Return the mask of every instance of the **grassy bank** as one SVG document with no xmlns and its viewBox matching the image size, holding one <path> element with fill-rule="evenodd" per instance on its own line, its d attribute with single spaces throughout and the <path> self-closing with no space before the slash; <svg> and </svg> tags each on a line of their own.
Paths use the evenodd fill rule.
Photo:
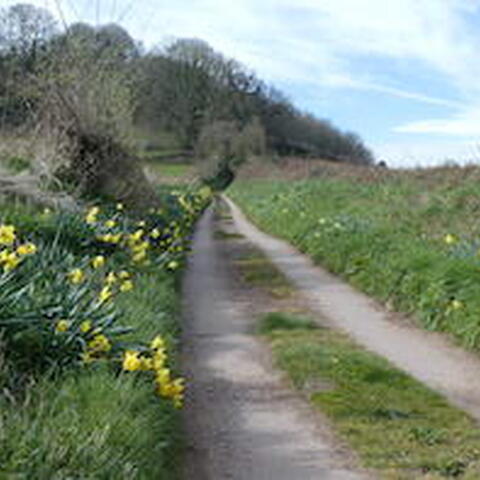
<svg viewBox="0 0 480 480">
<path fill-rule="evenodd" d="M 0 478 L 51 479 L 78 478 L 113 479 L 175 479 L 178 475 L 182 442 L 179 426 L 179 407 L 181 403 L 181 386 L 176 361 L 178 330 L 178 292 L 176 286 L 192 226 L 208 198 L 162 192 L 162 210 L 130 215 L 122 205 L 96 207 L 77 215 L 42 212 L 6 204 L 0 212 L 0 241 L 3 251 L 10 252 L 0 258 L 1 305 L 0 312 Z M 30 245 L 31 255 L 17 253 L 26 251 L 26 245 Z"/>
<path fill-rule="evenodd" d="M 478 194 L 480 179 L 477 169 L 445 169 L 440 171 L 371 176 L 358 173 L 292 182 L 253 180 L 236 183 L 228 193 L 261 228 L 290 242 L 318 262 L 393 309 L 412 314 L 424 328 L 451 333 L 463 345 L 476 349 L 480 348 L 480 320 L 478 313 L 480 306 L 480 237 L 479 224 L 475 220 L 480 204 Z"/>
<path fill-rule="evenodd" d="M 0 470 L 2 478 L 23 478 L 54 479 L 77 478 L 114 479 L 176 479 L 181 445 L 178 412 L 168 401 L 160 399 L 155 395 L 151 382 L 146 379 L 112 369 L 110 365 L 100 363 L 62 376 L 40 376 L 28 389 L 27 397 L 20 399 L 2 398 L 0 432 Z M 176 338 L 177 324 L 176 292 L 171 278 L 152 273 L 139 280 L 136 290 L 122 300 L 125 305 L 123 321 L 136 328 L 132 336 L 139 339 L 150 338 L 160 331 L 172 338 Z"/>
<path fill-rule="evenodd" d="M 306 318 L 274 311 L 261 319 L 259 331 L 269 339 L 278 366 L 286 371 L 296 387 L 306 395 L 314 406 L 324 412 L 332 421 L 337 431 L 358 453 L 364 466 L 378 470 L 382 478 L 401 480 L 424 478 L 432 479 L 450 478 L 475 479 L 480 475 L 480 435 L 475 422 L 464 413 L 452 407 L 440 396 L 380 358 L 358 347 L 345 336 L 330 330 L 316 327 Z"/>
</svg>

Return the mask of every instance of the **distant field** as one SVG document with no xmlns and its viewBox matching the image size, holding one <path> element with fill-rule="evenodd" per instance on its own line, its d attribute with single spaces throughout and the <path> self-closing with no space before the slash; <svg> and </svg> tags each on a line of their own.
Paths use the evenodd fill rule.
<svg viewBox="0 0 480 480">
<path fill-rule="evenodd" d="M 347 167 L 317 163 L 315 177 L 302 180 L 251 179 L 237 182 L 229 193 L 260 227 L 291 242 L 318 262 L 366 292 L 376 297 L 390 308 L 411 314 L 427 329 L 448 332 L 464 345 L 479 350 L 480 343 L 480 225 L 477 219 L 480 208 L 480 169 L 475 167 L 459 168 L 455 167 L 405 172 L 371 168 Z"/>
<path fill-rule="evenodd" d="M 155 161 L 145 162 L 145 170 L 149 179 L 156 184 L 162 183 L 175 184 L 188 183 L 196 177 L 196 169 L 194 165 L 182 163 L 167 163 Z"/>
<path fill-rule="evenodd" d="M 194 166 L 187 164 L 159 164 L 154 167 L 158 172 L 164 175 L 169 176 L 182 177 L 180 176 L 190 175 L 194 170 Z"/>
</svg>

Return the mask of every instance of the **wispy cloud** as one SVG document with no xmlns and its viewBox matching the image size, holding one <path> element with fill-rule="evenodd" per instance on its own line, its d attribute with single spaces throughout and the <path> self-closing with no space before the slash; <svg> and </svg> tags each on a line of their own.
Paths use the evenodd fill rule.
<svg viewBox="0 0 480 480">
<path fill-rule="evenodd" d="M 427 134 L 433 134 L 445 136 L 462 136 L 466 137 L 473 136 L 480 136 L 480 105 L 477 104 L 458 113 L 450 117 L 437 119 L 430 119 L 410 122 L 395 128 L 395 132 L 402 133 Z"/>
<path fill-rule="evenodd" d="M 227 3 L 223 0 L 177 0 L 173 2 L 160 2 L 156 0 L 22 0 L 50 8 L 59 17 L 61 11 L 68 21 L 86 20 L 93 22 L 122 21 L 134 36 L 150 46 L 175 37 L 196 37 L 204 39 L 217 49 L 247 65 L 268 81 L 294 87 L 291 92 L 301 100 L 302 88 L 319 91 L 326 98 L 350 92 L 362 92 L 379 95 L 378 105 L 372 105 L 371 115 L 375 115 L 375 108 L 385 109 L 385 103 L 395 109 L 399 98 L 404 100 L 403 113 L 410 105 L 418 118 L 412 120 L 412 114 L 405 115 L 405 120 L 394 111 L 397 126 L 384 126 L 386 136 L 436 135 L 465 137 L 480 135 L 480 66 L 478 51 L 480 43 L 480 0 L 294 0 L 245 0 Z M 17 0 L 0 0 L 1 5 L 14 4 Z M 430 79 L 437 87 L 430 88 Z M 352 117 L 357 113 L 353 104 Z"/>
</svg>

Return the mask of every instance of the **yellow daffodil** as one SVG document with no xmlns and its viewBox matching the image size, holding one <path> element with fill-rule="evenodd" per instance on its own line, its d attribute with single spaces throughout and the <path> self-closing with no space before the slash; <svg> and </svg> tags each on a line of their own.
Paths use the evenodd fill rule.
<svg viewBox="0 0 480 480">
<path fill-rule="evenodd" d="M 92 259 L 92 264 L 93 268 L 97 269 L 103 267 L 105 263 L 105 257 L 101 255 L 97 256 Z"/>
<path fill-rule="evenodd" d="M 106 243 L 118 244 L 121 240 L 122 235 L 120 233 L 116 234 L 112 234 L 108 233 L 107 234 L 101 235 L 97 237 L 100 241 L 102 241 Z"/>
<path fill-rule="evenodd" d="M 150 236 L 151 238 L 156 239 L 160 237 L 161 235 L 160 231 L 156 228 L 155 228 L 151 231 Z"/>
<path fill-rule="evenodd" d="M 98 298 L 100 303 L 103 303 L 109 301 L 113 295 L 113 293 L 110 288 L 109 286 L 104 286 L 101 291 Z"/>
<path fill-rule="evenodd" d="M 131 243 L 135 243 L 139 241 L 140 241 L 144 234 L 144 230 L 143 229 L 139 229 L 128 237 Z"/>
<path fill-rule="evenodd" d="M 154 337 L 150 344 L 150 348 L 154 350 L 163 349 L 166 347 L 165 341 L 161 335 L 158 335 Z"/>
<path fill-rule="evenodd" d="M 3 265 L 4 269 L 5 272 L 9 272 L 16 268 L 19 264 L 21 261 L 21 257 L 20 257 L 14 252 L 10 252 L 12 253 L 8 253 L 3 261 Z"/>
<path fill-rule="evenodd" d="M 137 222 L 137 225 L 140 227 L 145 227 L 146 223 L 143 219 L 142 221 Z"/>
<path fill-rule="evenodd" d="M 99 207 L 95 207 L 92 207 L 87 213 L 85 220 L 87 224 L 93 224 L 97 222 L 97 217 L 100 212 L 100 211 Z"/>
<path fill-rule="evenodd" d="M 76 268 L 71 271 L 67 274 L 69 281 L 73 284 L 79 284 L 83 282 L 85 278 L 85 274 L 80 268 Z"/>
<path fill-rule="evenodd" d="M 451 309 L 454 310 L 459 310 L 463 308 L 464 306 L 462 302 L 456 299 L 454 299 L 450 304 Z"/>
<path fill-rule="evenodd" d="M 135 371 L 140 369 L 141 367 L 141 361 L 139 357 L 139 352 L 132 350 L 128 350 L 124 352 L 122 367 L 124 371 Z"/>
<path fill-rule="evenodd" d="M 176 261 L 170 261 L 167 265 L 167 267 L 168 269 L 173 271 L 177 269 L 179 267 L 179 263 Z"/>
<path fill-rule="evenodd" d="M 143 250 L 137 253 L 132 256 L 132 261 L 136 263 L 139 263 L 143 261 L 146 257 L 146 252 Z"/>
<path fill-rule="evenodd" d="M 171 373 L 169 369 L 167 368 L 162 368 L 156 372 L 156 382 L 160 385 L 168 384 L 170 381 L 171 377 Z"/>
<path fill-rule="evenodd" d="M 153 360 L 152 358 L 144 357 L 140 357 L 140 370 L 147 371 L 149 371 L 153 369 Z"/>
<path fill-rule="evenodd" d="M 134 287 L 133 282 L 130 280 L 126 280 L 122 282 L 120 286 L 120 291 L 122 292 L 126 292 L 131 291 Z"/>
<path fill-rule="evenodd" d="M 4 245 L 8 246 L 13 244 L 16 238 L 15 229 L 16 228 L 12 225 L 6 225 L 2 224 L 1 226 L 0 224 L 0 245 Z"/>
<path fill-rule="evenodd" d="M 27 243 L 25 244 L 19 245 L 16 250 L 17 254 L 22 256 L 34 254 L 37 252 L 37 248 L 35 244 L 31 243 Z"/>
<path fill-rule="evenodd" d="M 80 325 L 80 331 L 83 333 L 88 333 L 92 328 L 92 322 L 89 320 L 84 320 Z"/>
<path fill-rule="evenodd" d="M 158 372 L 165 368 L 165 364 L 167 359 L 167 355 L 164 349 L 158 349 L 160 350 L 155 350 L 153 358 L 153 369 L 157 372 Z"/>
<path fill-rule="evenodd" d="M 149 244 L 148 242 L 142 242 L 138 244 L 132 245 L 131 249 L 133 253 L 145 253 L 147 249 L 148 250 L 150 245 Z"/>
<path fill-rule="evenodd" d="M 116 226 L 116 222 L 114 220 L 110 219 L 105 222 L 105 226 L 108 228 L 114 228 Z"/>
<path fill-rule="evenodd" d="M 66 332 L 68 329 L 70 324 L 69 323 L 67 320 L 61 320 L 59 321 L 58 321 L 55 327 L 56 332 Z"/>
<path fill-rule="evenodd" d="M 457 238 L 454 235 L 450 234 L 446 234 L 444 238 L 444 242 L 448 245 L 452 245 L 456 243 L 457 242 Z"/>
<path fill-rule="evenodd" d="M 109 340 L 106 336 L 102 334 L 97 334 L 88 344 L 88 346 L 92 351 L 97 352 L 107 352 L 111 350 L 111 344 Z"/>
<path fill-rule="evenodd" d="M 106 277 L 105 279 L 105 283 L 110 286 L 116 283 L 117 279 L 117 277 L 115 273 L 114 272 L 110 272 Z"/>
<path fill-rule="evenodd" d="M 128 272 L 124 270 L 123 270 L 118 273 L 118 277 L 123 280 L 126 280 L 131 278 L 131 274 Z"/>
</svg>

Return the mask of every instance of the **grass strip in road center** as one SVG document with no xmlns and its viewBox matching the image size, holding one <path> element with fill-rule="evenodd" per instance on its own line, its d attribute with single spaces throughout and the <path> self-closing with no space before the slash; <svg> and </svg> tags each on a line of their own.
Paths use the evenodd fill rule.
<svg viewBox="0 0 480 480">
<path fill-rule="evenodd" d="M 329 417 L 338 433 L 356 450 L 365 467 L 378 469 L 384 479 L 430 479 L 458 478 L 471 480 L 480 478 L 480 429 L 468 415 L 453 407 L 440 395 L 391 365 L 385 360 L 357 346 L 344 334 L 316 326 L 314 322 L 305 317 L 279 312 L 273 312 L 262 317 L 258 330 L 269 340 L 277 366 L 287 372 L 294 385 L 307 396 L 310 402 Z"/>
</svg>

